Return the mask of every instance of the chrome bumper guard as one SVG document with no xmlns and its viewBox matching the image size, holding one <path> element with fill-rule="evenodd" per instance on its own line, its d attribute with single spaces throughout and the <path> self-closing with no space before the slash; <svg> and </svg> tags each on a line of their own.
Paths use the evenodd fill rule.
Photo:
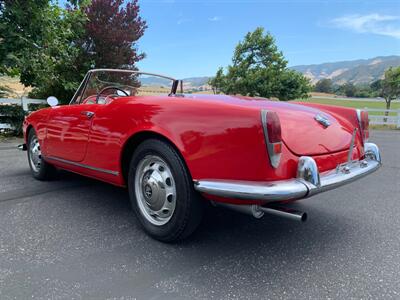
<svg viewBox="0 0 400 300">
<path fill-rule="evenodd" d="M 195 189 L 201 193 L 228 198 L 248 200 L 261 200 L 266 203 L 278 201 L 299 199 L 309 197 L 328 190 L 333 189 L 356 180 L 377 170 L 381 165 L 381 158 L 379 149 L 374 143 L 365 143 L 364 147 L 365 155 L 365 159 L 358 161 L 352 161 L 338 166 L 335 170 L 319 173 L 315 160 L 311 157 L 307 156 L 302 156 L 299 160 L 297 174 L 296 178 L 287 180 L 268 182 L 239 181 L 231 180 L 203 180 L 195 181 Z"/>
</svg>

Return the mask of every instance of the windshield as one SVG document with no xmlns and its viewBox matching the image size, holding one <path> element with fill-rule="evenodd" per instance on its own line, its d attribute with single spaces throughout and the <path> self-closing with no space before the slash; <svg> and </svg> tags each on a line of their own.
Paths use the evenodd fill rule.
<svg viewBox="0 0 400 300">
<path fill-rule="evenodd" d="M 112 70 L 102 69 L 89 71 L 71 102 L 75 104 L 82 103 L 106 103 L 110 98 L 118 97 L 152 95 L 167 95 L 174 94 L 176 91 L 178 81 L 172 78 L 166 76 L 149 73 L 125 70 Z"/>
</svg>

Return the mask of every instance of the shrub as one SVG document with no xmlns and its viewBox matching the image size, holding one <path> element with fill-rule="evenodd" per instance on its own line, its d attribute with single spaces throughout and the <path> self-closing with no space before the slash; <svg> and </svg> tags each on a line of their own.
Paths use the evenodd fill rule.
<svg viewBox="0 0 400 300">
<path fill-rule="evenodd" d="M 10 124 L 13 129 L 15 135 L 19 135 L 18 136 L 22 134 L 22 126 L 26 113 L 20 105 L 12 104 L 14 105 L 0 105 L 0 123 L 3 123 Z"/>
<path fill-rule="evenodd" d="M 28 111 L 31 112 L 39 110 L 44 108 L 48 108 L 49 106 L 48 104 L 44 103 L 29 103 L 28 106 Z"/>
</svg>

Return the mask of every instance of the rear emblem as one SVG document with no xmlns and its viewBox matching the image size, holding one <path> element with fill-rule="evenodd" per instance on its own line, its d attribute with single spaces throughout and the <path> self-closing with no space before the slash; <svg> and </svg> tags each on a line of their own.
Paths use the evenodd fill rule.
<svg viewBox="0 0 400 300">
<path fill-rule="evenodd" d="M 314 119 L 326 128 L 330 126 L 331 124 L 328 118 L 329 117 L 326 117 L 320 114 L 318 114 L 314 116 Z"/>
</svg>

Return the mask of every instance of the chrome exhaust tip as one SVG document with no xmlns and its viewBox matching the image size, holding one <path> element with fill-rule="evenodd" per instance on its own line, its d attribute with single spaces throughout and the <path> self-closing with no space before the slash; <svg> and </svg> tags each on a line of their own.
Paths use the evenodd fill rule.
<svg viewBox="0 0 400 300">
<path fill-rule="evenodd" d="M 307 220 L 307 213 L 289 208 L 283 207 L 272 206 L 268 207 L 259 206 L 259 208 L 262 212 L 267 213 L 278 216 L 283 217 L 297 221 L 304 222 Z"/>
</svg>

